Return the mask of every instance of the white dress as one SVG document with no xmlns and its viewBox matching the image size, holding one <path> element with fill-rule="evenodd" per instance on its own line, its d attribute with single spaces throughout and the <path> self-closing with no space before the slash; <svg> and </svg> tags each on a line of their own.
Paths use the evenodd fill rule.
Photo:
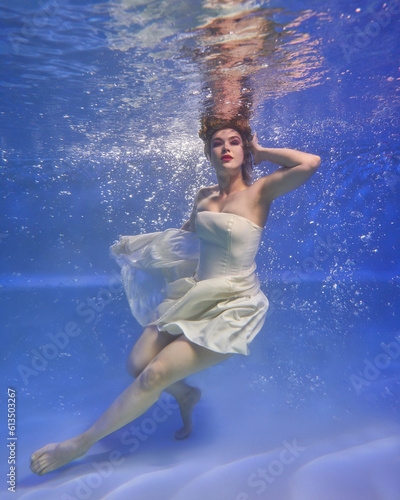
<svg viewBox="0 0 400 500">
<path fill-rule="evenodd" d="M 121 237 L 111 250 L 121 268 L 123 282 L 132 313 L 142 326 L 156 325 L 159 330 L 175 335 L 184 334 L 190 341 L 217 352 L 249 354 L 248 345 L 262 327 L 268 307 L 268 300 L 260 289 L 260 284 L 255 272 L 255 258 L 263 232 L 262 228 L 244 217 L 230 213 L 203 211 L 196 214 L 196 233 L 173 228 L 153 233 Z"/>
</svg>

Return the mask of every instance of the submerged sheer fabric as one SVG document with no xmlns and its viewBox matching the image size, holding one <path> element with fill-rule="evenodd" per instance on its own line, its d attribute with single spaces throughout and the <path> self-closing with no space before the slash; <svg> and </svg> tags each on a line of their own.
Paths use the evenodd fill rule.
<svg viewBox="0 0 400 500">
<path fill-rule="evenodd" d="M 262 228 L 245 218 L 235 214 L 205 211 L 196 214 L 196 233 L 177 229 L 168 229 L 164 231 L 134 236 L 123 236 L 111 249 L 121 269 L 123 283 L 132 313 L 142 326 L 155 325 L 161 330 L 174 335 L 184 334 L 190 341 L 217 352 L 248 354 L 248 345 L 262 327 L 268 307 L 268 300 L 261 291 L 259 281 L 255 273 L 256 266 L 254 262 L 262 234 Z"/>
</svg>

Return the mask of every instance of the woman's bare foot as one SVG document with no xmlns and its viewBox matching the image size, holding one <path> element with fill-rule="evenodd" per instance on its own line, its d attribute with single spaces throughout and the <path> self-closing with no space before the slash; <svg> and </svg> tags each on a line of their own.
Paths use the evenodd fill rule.
<svg viewBox="0 0 400 500">
<path fill-rule="evenodd" d="M 175 439 L 180 440 L 186 439 L 191 433 L 193 428 L 192 417 L 193 410 L 196 405 L 200 399 L 201 395 L 201 391 L 197 388 L 190 387 L 190 390 L 187 395 L 178 402 L 179 404 L 182 419 L 183 423 L 183 427 L 175 433 Z"/>
<path fill-rule="evenodd" d="M 31 457 L 31 471 L 39 475 L 43 475 L 57 469 L 78 458 L 85 454 L 90 448 L 94 442 L 89 443 L 84 433 L 74 438 L 58 443 L 52 443 L 47 445 L 33 453 Z M 192 418 L 193 409 L 200 399 L 201 395 L 201 391 L 197 388 L 190 387 L 187 393 L 184 397 L 180 398 L 179 405 L 183 423 L 183 427 L 175 433 L 175 439 L 180 440 L 184 439 L 189 436 L 193 429 Z"/>
<path fill-rule="evenodd" d="M 85 454 L 91 446 L 82 438 L 82 435 L 59 443 L 52 443 L 47 445 L 33 453 L 31 457 L 31 465 L 30 465 L 32 472 L 39 475 L 43 475 L 58 468 Z"/>
</svg>

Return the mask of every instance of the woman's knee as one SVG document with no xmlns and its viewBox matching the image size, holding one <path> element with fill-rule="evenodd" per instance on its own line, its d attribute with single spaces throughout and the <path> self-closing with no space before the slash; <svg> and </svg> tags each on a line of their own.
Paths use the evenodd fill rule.
<svg viewBox="0 0 400 500">
<path fill-rule="evenodd" d="M 151 391 L 158 390 L 162 391 L 167 385 L 167 372 L 166 368 L 162 362 L 157 360 L 152 362 L 139 374 L 138 380 L 141 389 L 145 391 Z"/>
<path fill-rule="evenodd" d="M 126 368 L 129 374 L 134 377 L 137 378 L 147 365 L 173 338 L 169 339 L 166 335 L 162 335 L 155 326 L 147 326 L 144 330 L 142 334 L 132 349 L 126 363 Z"/>
</svg>

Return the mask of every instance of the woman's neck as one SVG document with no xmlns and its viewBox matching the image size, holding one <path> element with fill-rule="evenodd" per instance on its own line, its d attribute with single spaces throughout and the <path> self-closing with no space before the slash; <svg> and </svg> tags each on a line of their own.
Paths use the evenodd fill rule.
<svg viewBox="0 0 400 500">
<path fill-rule="evenodd" d="M 244 182 L 241 176 L 234 178 L 223 176 L 218 178 L 218 183 L 220 194 L 220 196 L 233 194 L 237 192 L 242 191 L 248 187 Z"/>
</svg>

